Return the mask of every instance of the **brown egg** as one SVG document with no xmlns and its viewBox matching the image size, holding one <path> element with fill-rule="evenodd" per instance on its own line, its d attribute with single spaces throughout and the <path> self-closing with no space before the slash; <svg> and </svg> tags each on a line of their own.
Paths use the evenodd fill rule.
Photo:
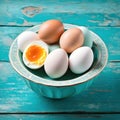
<svg viewBox="0 0 120 120">
<path fill-rule="evenodd" d="M 57 20 L 49 20 L 45 22 L 41 25 L 41 26 L 38 33 L 40 39 L 47 43 L 48 44 L 52 44 L 58 42 L 61 35 L 64 31 L 64 27 L 61 21 Z"/>
<path fill-rule="evenodd" d="M 70 29 L 69 29 L 62 34 L 60 38 L 60 42 L 58 43 L 60 43 L 60 47 L 64 49 L 67 53 L 71 53 L 72 52 L 79 47 L 81 47 L 83 44 L 84 40 L 84 36 L 82 31 L 78 28 L 72 28 Z"/>
</svg>

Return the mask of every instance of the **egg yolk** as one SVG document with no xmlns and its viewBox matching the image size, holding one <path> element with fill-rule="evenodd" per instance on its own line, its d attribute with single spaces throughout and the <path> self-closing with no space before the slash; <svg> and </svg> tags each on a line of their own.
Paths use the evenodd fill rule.
<svg viewBox="0 0 120 120">
<path fill-rule="evenodd" d="M 32 45 L 27 49 L 26 54 L 27 55 L 25 55 L 28 61 L 36 64 L 41 65 L 43 64 L 47 56 L 47 52 L 46 51 L 43 47 L 36 45 Z"/>
</svg>

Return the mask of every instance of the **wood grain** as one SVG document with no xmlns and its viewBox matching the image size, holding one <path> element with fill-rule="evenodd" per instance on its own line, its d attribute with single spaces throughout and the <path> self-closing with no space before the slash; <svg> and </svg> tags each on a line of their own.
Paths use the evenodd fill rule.
<svg viewBox="0 0 120 120">
<path fill-rule="evenodd" d="M 65 120 L 68 119 L 73 120 L 77 119 L 94 120 L 119 120 L 120 118 L 120 81 L 120 0 L 90 0 L 71 0 L 67 1 L 63 0 L 54 0 L 50 1 L 48 0 L 44 1 L 36 0 L 31 1 L 29 0 L 1 0 L 0 3 L 0 120 L 23 120 L 21 119 L 28 120 L 26 119 L 35 120 L 41 120 L 45 119 L 48 120 L 61 119 Z M 20 33 L 28 28 L 41 23 L 49 19 L 56 19 L 60 20 L 65 23 L 81 25 L 88 27 L 91 30 L 96 33 L 102 38 L 106 45 L 108 49 L 109 57 L 108 63 L 106 67 L 94 80 L 93 84 L 89 88 L 78 95 L 64 99 L 58 100 L 48 99 L 40 95 L 39 96 L 35 93 L 25 84 L 24 80 L 12 67 L 9 62 L 9 50 L 11 45 L 13 41 Z"/>
<path fill-rule="evenodd" d="M 106 0 L 96 1 L 92 0 L 92 1 L 87 0 L 83 1 L 84 0 L 80 0 L 72 1 L 74 0 L 66 1 L 61 1 L 57 0 L 49 1 L 48 0 L 44 2 L 43 1 L 35 0 L 33 2 L 29 2 L 29 0 L 24 1 L 26 2 L 18 1 L 18 0 L 13 2 L 12 0 L 10 1 L 2 1 L 4 0 L 0 1 L 0 25 L 6 25 L 25 26 L 29 26 L 38 24 L 45 21 L 45 20 L 52 19 L 58 19 L 62 21 L 62 22 L 75 24 L 89 26 L 120 26 L 120 20 L 119 22 L 120 16 L 120 10 L 119 12 L 120 5 L 120 1 L 118 0 L 113 1 L 113 0 L 108 1 Z"/>
<path fill-rule="evenodd" d="M 56 100 L 49 99 L 41 96 L 42 95 L 39 96 L 26 86 L 26 85 L 23 78 L 18 74 L 14 71 L 10 64 L 6 62 L 1 62 L 0 64 L 0 68 L 2 68 L 2 72 L 0 72 L 1 79 L 0 82 L 0 113 L 6 113 L 6 112 L 10 113 L 14 112 L 18 113 L 20 112 L 25 113 L 34 112 L 32 113 L 39 112 L 70 112 L 74 111 L 89 112 L 120 112 L 120 96 L 118 95 L 120 91 L 120 86 L 119 88 L 120 80 L 120 63 L 118 62 L 109 62 L 107 66 L 103 72 L 98 76 L 94 79 L 92 86 L 85 91 L 78 95 L 66 99 Z"/>
<path fill-rule="evenodd" d="M 26 114 L 14 114 L 10 115 L 8 114 L 4 115 L 4 114 L 0 116 L 0 120 L 5 120 L 3 119 L 10 120 L 29 120 L 27 119 L 34 120 L 57 120 L 55 119 L 60 120 L 76 120 L 80 119 L 89 120 L 114 120 L 112 119 L 116 120 L 119 120 L 120 116 L 119 114 L 83 114 L 85 115 L 81 114 L 30 114 L 32 115 L 28 114 L 30 115 Z"/>
</svg>

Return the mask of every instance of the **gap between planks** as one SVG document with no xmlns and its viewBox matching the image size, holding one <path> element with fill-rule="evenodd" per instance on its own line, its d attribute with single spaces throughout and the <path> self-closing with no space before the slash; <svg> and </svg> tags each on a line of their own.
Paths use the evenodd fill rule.
<svg viewBox="0 0 120 120">
<path fill-rule="evenodd" d="M 66 111 L 67 112 L 63 111 L 65 112 L 7 112 L 9 113 L 5 112 L 0 112 L 0 115 L 5 115 L 9 114 L 7 115 L 14 114 L 19 114 L 24 115 L 28 115 L 31 114 L 29 115 L 36 114 L 120 114 L 120 111 L 116 112 L 113 111 L 109 112 L 103 112 L 105 111 L 99 112 L 92 112 L 78 111 L 68 111 L 70 112 Z"/>
<path fill-rule="evenodd" d="M 4 24 L 0 25 L 0 27 L 34 27 L 35 25 L 34 24 L 32 25 L 9 25 Z M 93 28 L 120 28 L 120 26 L 89 26 L 90 29 L 90 27 Z M 44 23 L 42 22 L 43 23 L 38 23 L 40 24 Z M 67 23 L 70 24 L 72 23 Z M 35 24 L 37 25 L 39 24 Z M 77 24 L 76 23 L 76 25 L 77 25 Z"/>
<path fill-rule="evenodd" d="M 36 25 L 6 25 L 2 24 L 4 25 L 0 25 L 0 27 L 32 27 Z"/>
</svg>

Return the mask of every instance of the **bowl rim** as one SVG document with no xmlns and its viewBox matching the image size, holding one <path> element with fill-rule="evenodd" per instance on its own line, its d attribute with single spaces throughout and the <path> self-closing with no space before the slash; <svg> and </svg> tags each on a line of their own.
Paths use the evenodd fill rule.
<svg viewBox="0 0 120 120">
<path fill-rule="evenodd" d="M 68 80 L 61 80 L 63 81 L 55 80 L 48 80 L 46 79 L 31 73 L 31 72 L 26 69 L 25 68 L 21 62 L 19 58 L 19 51 L 17 45 L 17 36 L 16 38 L 13 42 L 10 48 L 9 55 L 9 59 L 12 66 L 20 75 L 28 80 L 29 80 L 35 83 L 44 85 L 49 86 L 62 87 L 71 86 L 79 84 L 81 84 L 90 80 L 96 76 L 103 70 L 107 63 L 108 57 L 108 51 L 106 46 L 102 39 L 95 33 L 90 30 L 89 30 L 91 34 L 92 35 L 93 35 L 95 39 L 93 39 L 93 40 L 95 44 L 100 50 L 100 58 L 102 59 L 99 59 L 100 64 L 98 64 L 92 68 L 91 69 L 91 70 L 84 74 L 79 77 Z M 65 29 L 67 29 L 71 28 L 76 27 L 80 28 L 81 26 L 76 25 L 72 24 L 63 23 Z M 37 25 L 36 25 L 33 27 L 26 29 L 26 31 L 30 31 L 37 32 L 41 25 L 41 24 Z"/>
</svg>

